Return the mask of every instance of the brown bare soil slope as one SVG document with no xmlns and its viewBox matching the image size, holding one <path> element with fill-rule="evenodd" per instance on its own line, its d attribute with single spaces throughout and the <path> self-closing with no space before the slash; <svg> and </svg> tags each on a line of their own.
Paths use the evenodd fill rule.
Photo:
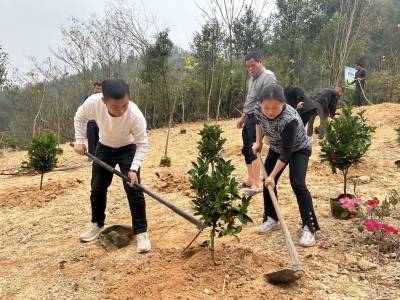
<svg viewBox="0 0 400 300">
<path fill-rule="evenodd" d="M 334 219 L 330 213 L 329 200 L 342 192 L 342 178 L 340 174 L 333 175 L 327 163 L 321 163 L 318 157 L 319 148 L 315 135 L 307 180 L 321 228 L 316 240 L 324 247 L 303 248 L 298 245 L 301 225 L 296 201 L 288 180 L 287 171 L 282 175 L 278 188 L 280 205 L 306 273 L 299 281 L 286 285 L 271 285 L 263 279 L 264 274 L 291 267 L 282 232 L 275 231 L 269 235 L 257 235 L 256 228 L 261 224 L 263 207 L 261 193 L 251 199 L 249 214 L 255 223 L 244 227 L 238 244 L 231 236 L 217 239 L 215 254 L 220 265 L 212 266 L 209 250 L 196 246 L 208 238 L 207 228 L 186 252 L 181 252 L 197 233 L 196 227 L 155 200 L 146 195 L 149 228 L 152 250 L 148 254 L 137 255 L 135 240 L 129 246 L 112 253 L 107 252 L 99 241 L 80 243 L 78 238 L 90 225 L 90 189 L 91 167 L 86 158 L 78 156 L 68 144 L 61 145 L 65 152 L 59 159 L 59 167 L 44 177 L 43 189 L 39 191 L 40 175 L 31 172 L 23 174 L 16 172 L 21 162 L 27 159 L 26 151 L 15 152 L 2 149 L 0 155 L 0 299 L 291 299 L 295 300 L 312 299 L 400 299 L 400 259 L 390 252 L 381 256 L 378 264 L 376 247 L 362 244 L 360 237 L 350 221 Z M 194 196 L 186 173 L 197 156 L 198 131 L 204 127 L 202 123 L 185 124 L 187 134 L 179 134 L 180 126 L 171 129 L 168 153 L 173 165 L 169 168 L 158 167 L 163 155 L 167 129 L 149 130 L 150 150 L 142 167 L 142 185 L 189 213 L 193 213 L 190 201 Z M 400 171 L 395 168 L 394 161 L 400 158 L 400 148 L 394 128 L 400 126 L 399 104 L 381 104 L 366 107 L 365 117 L 378 128 L 372 138 L 372 146 L 361 164 L 350 168 L 349 179 L 367 175 L 372 179 L 356 187 L 356 194 L 365 200 L 375 196 L 382 200 L 391 189 L 399 189 Z M 240 131 L 236 127 L 236 120 L 219 121 L 227 140 L 224 154 L 237 167 L 233 174 L 238 182 L 245 180 L 246 170 L 240 151 L 241 143 Z M 119 224 L 130 225 L 130 215 L 120 178 L 115 177 L 108 194 L 106 225 Z M 399 215 L 395 212 L 392 219 L 394 227 L 400 227 Z M 265 146 L 262 152 L 264 159 L 269 146 Z"/>
</svg>

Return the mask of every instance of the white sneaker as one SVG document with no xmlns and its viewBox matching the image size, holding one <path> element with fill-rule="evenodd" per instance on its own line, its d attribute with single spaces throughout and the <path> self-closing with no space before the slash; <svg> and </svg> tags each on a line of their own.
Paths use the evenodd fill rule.
<svg viewBox="0 0 400 300">
<path fill-rule="evenodd" d="M 257 230 L 258 234 L 264 234 L 271 231 L 277 230 L 281 228 L 280 222 L 275 220 L 268 216 L 267 219 L 267 221 L 262 224 Z"/>
<path fill-rule="evenodd" d="M 87 242 L 92 241 L 97 238 L 97 237 L 99 234 L 103 229 L 103 227 L 100 227 L 96 224 L 98 223 L 92 223 L 92 224 L 91 228 L 78 238 L 82 241 L 85 242 Z"/>
<path fill-rule="evenodd" d="M 137 251 L 138 253 L 142 253 L 147 252 L 151 250 L 151 245 L 148 237 L 147 232 L 143 232 L 145 233 L 140 233 L 136 235 L 137 243 Z"/>
<path fill-rule="evenodd" d="M 300 245 L 304 247 L 309 247 L 315 245 L 315 233 L 312 233 L 309 229 L 307 225 L 305 225 L 302 230 L 303 230 L 303 234 L 300 240 Z"/>
</svg>

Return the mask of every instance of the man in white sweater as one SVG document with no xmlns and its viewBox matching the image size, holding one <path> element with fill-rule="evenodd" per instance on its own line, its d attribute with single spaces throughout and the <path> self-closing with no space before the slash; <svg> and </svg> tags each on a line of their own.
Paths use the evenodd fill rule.
<svg viewBox="0 0 400 300">
<path fill-rule="evenodd" d="M 99 139 L 95 156 L 114 168 L 118 164 L 121 172 L 131 179 L 130 183 L 123 183 L 128 200 L 132 218 L 133 233 L 137 236 L 137 253 L 150 251 L 151 245 L 147 233 L 147 224 L 145 199 L 142 191 L 133 187 L 135 182 L 140 183 L 140 167 L 148 150 L 148 140 L 146 130 L 147 125 L 144 117 L 137 105 L 129 100 L 129 86 L 124 80 L 104 80 L 102 84 L 102 93 L 92 95 L 79 107 L 74 118 L 75 136 L 76 141 L 74 149 L 78 154 L 83 155 L 86 150 L 85 142 L 86 130 L 86 125 L 89 120 L 95 120 L 100 130 Z M 87 242 L 94 240 L 102 230 L 104 226 L 107 190 L 112 181 L 113 173 L 94 162 L 92 168 L 91 193 L 90 197 L 92 213 L 91 221 L 92 227 L 80 237 L 80 241 Z"/>
</svg>

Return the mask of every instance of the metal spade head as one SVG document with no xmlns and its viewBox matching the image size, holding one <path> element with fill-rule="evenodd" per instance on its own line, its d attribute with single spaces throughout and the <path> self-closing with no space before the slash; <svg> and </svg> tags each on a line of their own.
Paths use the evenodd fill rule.
<svg viewBox="0 0 400 300">
<path fill-rule="evenodd" d="M 269 283 L 276 284 L 284 284 L 293 282 L 299 279 L 304 275 L 304 271 L 300 270 L 301 271 L 295 271 L 292 269 L 285 269 L 278 271 L 267 274 L 264 275 L 264 277 Z"/>
</svg>

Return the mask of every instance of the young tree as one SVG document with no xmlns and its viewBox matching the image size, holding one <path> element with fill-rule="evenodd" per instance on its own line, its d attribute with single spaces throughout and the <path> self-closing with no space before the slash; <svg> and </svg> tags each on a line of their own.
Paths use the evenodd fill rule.
<svg viewBox="0 0 400 300">
<path fill-rule="evenodd" d="M 337 173 L 337 168 L 343 174 L 343 197 L 347 196 L 347 176 L 349 168 L 353 165 L 357 165 L 370 147 L 371 143 L 371 136 L 374 131 L 375 133 L 376 126 L 370 126 L 366 124 L 366 119 L 363 115 L 365 111 L 360 111 L 355 114 L 352 113 L 352 107 L 351 103 L 348 107 L 342 107 L 342 114 L 338 117 L 322 125 L 326 132 L 325 137 L 319 144 L 321 147 L 321 155 L 320 153 L 321 162 L 328 162 L 334 174 Z"/>
<path fill-rule="evenodd" d="M 216 72 L 220 67 L 223 60 L 224 43 L 225 33 L 218 22 L 214 21 L 203 26 L 201 33 L 196 32 L 194 35 L 193 42 L 191 45 L 192 55 L 199 64 L 196 71 L 201 74 L 203 83 L 204 93 L 204 97 L 206 104 L 206 118 L 208 123 L 210 119 L 210 109 L 211 101 L 215 80 L 215 76 Z"/>
<path fill-rule="evenodd" d="M 161 161 L 162 165 L 170 166 L 170 160 L 167 155 L 169 136 L 170 130 L 173 120 L 173 115 L 175 110 L 176 98 L 171 94 L 172 76 L 171 68 L 168 60 L 171 54 L 173 44 L 168 35 L 169 30 L 167 29 L 158 33 L 154 44 L 149 46 L 148 46 L 143 57 L 143 61 L 142 80 L 150 84 L 160 96 L 160 102 L 162 105 L 162 109 L 165 113 L 168 130 L 166 141 L 164 156 Z"/>
<path fill-rule="evenodd" d="M 253 221 L 247 215 L 247 210 L 252 197 L 240 197 L 238 193 L 238 183 L 235 179 L 230 177 L 235 168 L 230 161 L 225 161 L 221 154 L 226 139 L 221 137 L 222 131 L 219 125 L 209 125 L 205 124 L 203 130 L 200 131 L 201 139 L 198 143 L 199 155 L 197 159 L 197 163 L 192 162 L 193 168 L 188 172 L 192 186 L 197 192 L 197 198 L 191 201 L 195 204 L 195 215 L 201 215 L 200 220 L 204 220 L 204 228 L 211 227 L 210 235 L 210 239 L 203 242 L 201 246 L 209 248 L 214 265 L 216 264 L 214 253 L 216 236 L 220 238 L 227 235 L 234 235 L 237 241 L 239 242 L 238 234 L 242 231 L 242 226 L 235 226 L 236 217 L 243 225 Z"/>
<path fill-rule="evenodd" d="M 29 165 L 36 170 L 41 173 L 40 190 L 42 189 L 42 185 L 44 173 L 49 172 L 57 166 L 56 149 L 56 144 L 55 135 L 52 131 L 39 137 L 33 137 L 31 144 L 27 146 L 28 153 L 29 159 Z"/>
</svg>

